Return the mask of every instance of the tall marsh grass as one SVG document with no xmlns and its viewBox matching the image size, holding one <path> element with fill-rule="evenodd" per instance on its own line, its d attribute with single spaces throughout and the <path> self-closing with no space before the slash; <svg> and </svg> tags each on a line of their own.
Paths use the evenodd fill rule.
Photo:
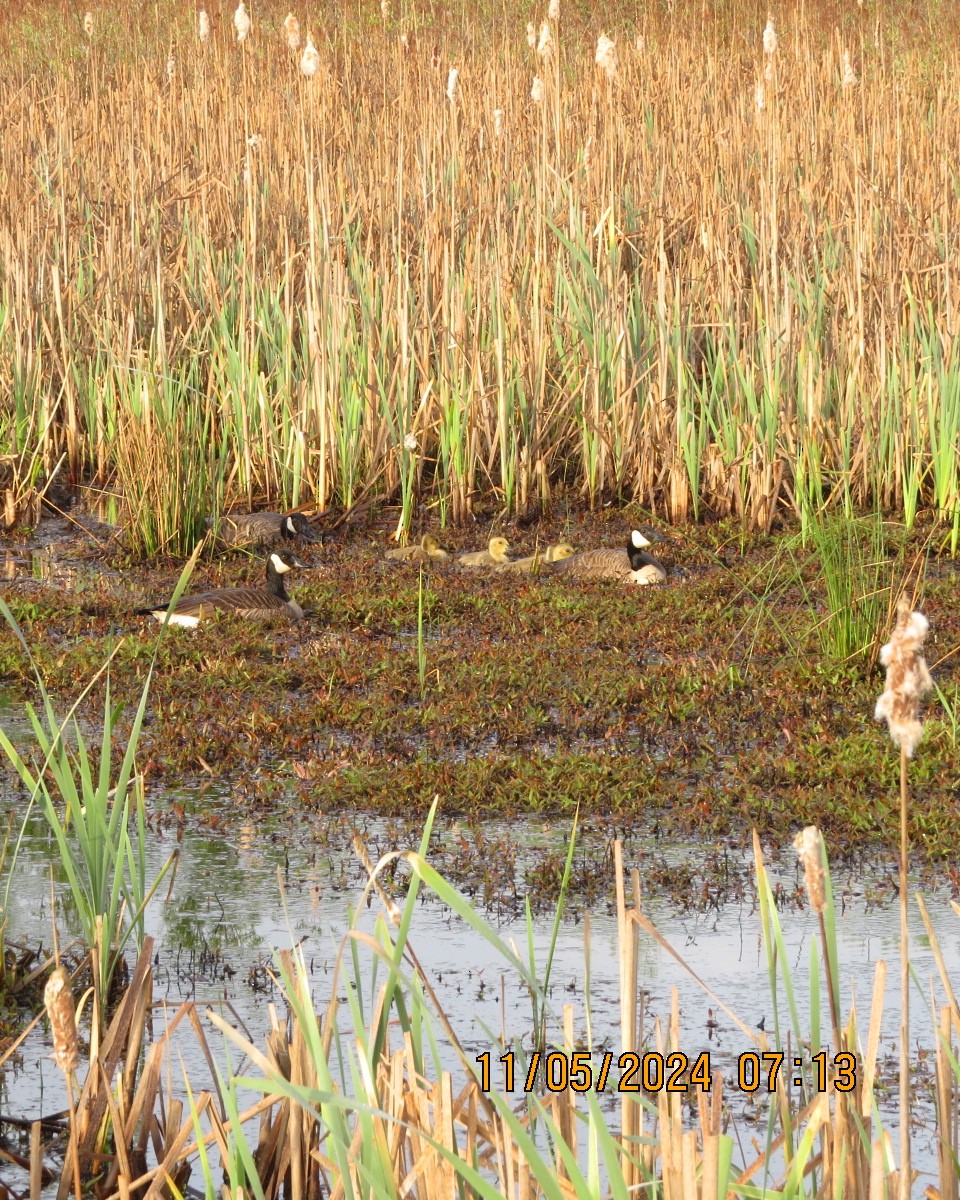
<svg viewBox="0 0 960 1200">
<path fill-rule="evenodd" d="M 145 503 L 135 486 L 149 464 L 177 495 L 182 461 L 167 447 L 152 457 L 137 425 L 137 379 L 179 414 L 169 436 L 206 442 L 207 458 L 191 448 L 189 472 L 213 471 L 219 483 L 169 519 L 194 526 L 196 506 L 267 499 L 278 505 L 350 503 L 366 488 L 401 498 L 407 526 L 416 497 L 437 499 L 443 519 L 463 520 L 479 500 L 522 509 L 569 485 L 593 505 L 611 496 L 634 497 L 672 521 L 710 510 L 767 528 L 779 509 L 880 507 L 911 522 L 927 504 L 947 523 L 954 552 L 960 536 L 956 447 L 960 429 L 955 148 L 960 138 L 956 15 L 928 2 L 905 29 L 900 7 L 795 8 L 776 14 L 777 48 L 764 53 L 765 6 L 678 4 L 635 29 L 633 9 L 603 13 L 617 64 L 611 73 L 595 65 L 596 28 L 571 9 L 552 25 L 552 53 L 541 61 L 527 44 L 523 15 L 472 7 L 347 12 L 311 29 L 320 69 L 308 79 L 286 46 L 282 8 L 259 4 L 241 47 L 224 8 L 200 42 L 195 13 L 163 1 L 131 24 L 126 6 L 99 5 L 90 35 L 52 5 L 10 14 L 0 48 L 0 170 L 6 182 L 0 224 L 0 377 L 18 384 L 0 393 L 0 455 L 25 453 L 50 470 L 63 453 L 72 479 L 117 477 L 134 513 Z M 159 529 L 139 536 L 138 549 L 191 544 L 190 535 Z M 536 72 L 543 100 L 530 98 Z"/>
</svg>

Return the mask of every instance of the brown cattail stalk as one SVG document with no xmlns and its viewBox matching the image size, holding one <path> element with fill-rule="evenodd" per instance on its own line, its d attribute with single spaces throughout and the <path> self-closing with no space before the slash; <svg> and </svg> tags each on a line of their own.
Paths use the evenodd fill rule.
<svg viewBox="0 0 960 1200">
<path fill-rule="evenodd" d="M 912 1178 L 910 1132 L 910 1086 L 909 961 L 907 875 L 908 859 L 908 816 L 907 762 L 913 755 L 922 735 L 923 725 L 920 719 L 920 700 L 932 687 L 932 680 L 921 650 L 930 625 L 922 613 L 913 611 L 905 597 L 901 597 L 897 607 L 897 621 L 889 643 L 881 647 L 880 660 L 887 668 L 885 689 L 876 705 L 875 715 L 878 720 L 886 720 L 892 741 L 900 748 L 900 881 L 901 956 L 900 1100 L 901 1154 L 899 1177 L 899 1200 L 910 1200 Z"/>
<path fill-rule="evenodd" d="M 68 974 L 64 967 L 59 966 L 52 973 L 44 989 L 44 1003 L 50 1024 L 53 1043 L 52 1060 L 64 1072 L 70 1116 L 71 1144 L 76 1200 L 82 1200 L 79 1166 L 78 1146 L 76 1140 L 76 1118 L 73 1095 L 72 1078 L 79 1061 L 75 1006 Z"/>
</svg>

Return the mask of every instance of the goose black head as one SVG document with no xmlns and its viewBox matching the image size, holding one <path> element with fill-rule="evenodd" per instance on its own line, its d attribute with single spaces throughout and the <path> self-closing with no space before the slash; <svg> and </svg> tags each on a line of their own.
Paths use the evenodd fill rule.
<svg viewBox="0 0 960 1200">
<path fill-rule="evenodd" d="M 310 525 L 303 513 L 295 512 L 285 518 L 281 527 L 281 535 L 288 539 L 299 537 L 308 542 L 316 541 Z"/>
<path fill-rule="evenodd" d="M 282 575 L 294 568 L 310 569 L 308 564 L 298 557 L 293 551 L 286 549 L 282 549 L 271 552 L 267 561 L 267 569 L 268 575 Z"/>
</svg>

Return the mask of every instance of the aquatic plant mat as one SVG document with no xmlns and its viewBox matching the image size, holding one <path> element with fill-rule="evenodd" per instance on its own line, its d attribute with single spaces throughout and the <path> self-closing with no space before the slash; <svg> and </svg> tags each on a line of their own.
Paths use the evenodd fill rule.
<svg viewBox="0 0 960 1200">
<path fill-rule="evenodd" d="M 371 865 L 366 892 L 384 905 L 371 934 L 353 926 L 343 938 L 327 1001 L 316 1011 L 308 967 L 298 947 L 278 954 L 275 970 L 286 1015 L 271 1004 L 271 1027 L 264 1044 L 255 1046 L 228 1020 L 191 1002 L 172 1009 L 154 997 L 153 940 L 146 938 L 101 1044 L 91 1047 L 70 1123 L 61 1113 L 33 1122 L 29 1132 L 30 1197 L 58 1178 L 57 1198 L 66 1200 L 78 1179 L 88 1194 L 103 1198 L 184 1194 L 188 1181 L 209 1195 L 289 1197 L 622 1197 L 634 1189 L 681 1200 L 733 1196 L 811 1196 L 873 1197 L 898 1194 L 891 1147 L 876 1107 L 875 1087 L 885 963 L 877 962 L 873 1002 L 868 1012 L 840 1015 L 832 997 L 838 980 L 829 871 L 823 876 L 828 898 L 821 939 L 806 979 L 793 978 L 783 959 L 783 934 L 758 841 L 754 847 L 768 968 L 788 1001 L 769 1031 L 756 1031 L 702 985 L 743 1039 L 739 1078 L 723 1078 L 705 1055 L 688 1055 L 675 992 L 671 1018 L 644 1041 L 637 955 L 642 938 L 663 939 L 644 913 L 640 874 L 625 872 L 619 842 L 614 853 L 620 998 L 620 1044 L 603 1053 L 578 1044 L 573 1027 L 585 1017 L 590 1028 L 588 957 L 585 1015 L 568 1003 L 556 1012 L 547 999 L 550 971 L 501 939 L 425 859 L 432 813 L 419 851 L 400 854 L 413 876 L 400 905 L 388 899 L 377 880 L 393 856 Z M 504 1043 L 490 1030 L 490 1053 L 476 1058 L 464 1050 L 444 1010 L 443 992 L 422 968 L 408 934 L 418 890 L 427 888 L 495 946 L 504 972 L 525 980 L 530 996 L 530 1037 Z M 936 1014 L 942 1038 L 935 1056 L 940 1196 L 954 1195 L 958 1176 L 950 1139 L 959 1112 L 955 1047 L 960 1018 L 946 975 L 941 976 L 948 1002 Z M 186 1078 L 176 1060 L 174 1034 L 188 1025 L 209 1067 L 211 1087 Z M 729 1107 L 730 1091 L 753 1091 L 761 1112 L 747 1137 Z M 221 1035 L 243 1053 L 246 1070 L 221 1073 L 210 1045 Z M 801 1029 L 796 1004 L 801 990 L 810 998 L 810 1025 Z M 457 1069 L 442 1069 L 439 1044 L 457 1051 Z M 507 1062 L 516 1079 L 506 1085 Z"/>
</svg>

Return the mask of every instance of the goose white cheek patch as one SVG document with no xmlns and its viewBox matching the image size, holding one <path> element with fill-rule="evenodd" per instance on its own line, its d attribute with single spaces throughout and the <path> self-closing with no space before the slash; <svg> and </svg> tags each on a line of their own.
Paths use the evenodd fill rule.
<svg viewBox="0 0 960 1200">
<path fill-rule="evenodd" d="M 271 556 L 272 564 L 277 573 L 281 574 L 286 572 L 291 568 L 277 555 L 275 554 Z"/>
<path fill-rule="evenodd" d="M 643 534 L 636 530 L 632 534 L 632 543 L 635 548 L 642 548 L 650 545 L 651 544 L 647 538 Z"/>
</svg>

